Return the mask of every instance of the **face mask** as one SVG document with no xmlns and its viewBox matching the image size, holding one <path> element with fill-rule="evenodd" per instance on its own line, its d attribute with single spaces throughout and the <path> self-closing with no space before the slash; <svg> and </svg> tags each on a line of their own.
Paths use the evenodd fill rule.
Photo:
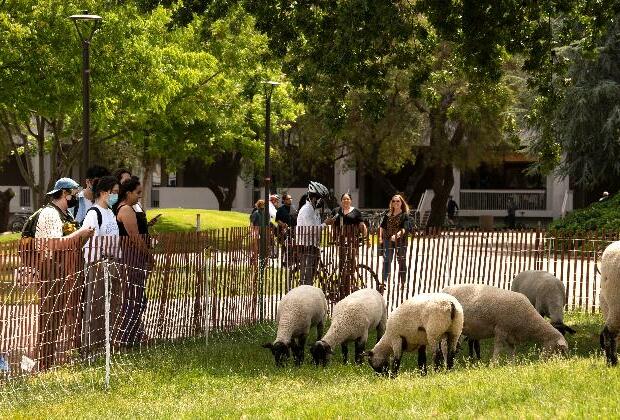
<svg viewBox="0 0 620 420">
<path fill-rule="evenodd" d="M 71 198 L 67 200 L 67 204 L 68 208 L 72 208 L 78 205 L 78 200 L 76 196 L 70 195 Z"/>
<path fill-rule="evenodd" d="M 118 194 L 112 193 L 110 193 L 109 196 L 108 201 L 108 205 L 111 207 L 115 205 L 118 201 Z"/>
</svg>

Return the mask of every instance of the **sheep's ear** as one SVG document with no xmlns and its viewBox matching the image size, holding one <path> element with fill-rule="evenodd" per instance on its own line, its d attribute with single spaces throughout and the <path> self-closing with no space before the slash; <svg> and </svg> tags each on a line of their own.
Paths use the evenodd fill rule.
<svg viewBox="0 0 620 420">
<path fill-rule="evenodd" d="M 271 343 L 266 343 L 261 346 L 264 348 L 271 349 L 273 348 L 273 344 Z"/>
</svg>

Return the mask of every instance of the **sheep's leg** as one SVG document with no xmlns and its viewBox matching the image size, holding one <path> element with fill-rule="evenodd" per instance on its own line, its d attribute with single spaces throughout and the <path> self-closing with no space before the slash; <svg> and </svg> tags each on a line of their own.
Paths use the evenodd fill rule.
<svg viewBox="0 0 620 420">
<path fill-rule="evenodd" d="M 392 367 L 391 371 L 393 376 L 395 377 L 399 370 L 403 351 L 406 349 L 406 342 L 401 336 L 393 341 L 392 346 L 393 354 Z"/>
<path fill-rule="evenodd" d="M 300 366 L 302 364 L 304 357 L 304 349 L 306 344 L 307 336 L 308 335 L 303 335 L 299 337 L 298 336 L 298 341 L 297 348 L 293 349 L 295 361 L 296 366 Z"/>
<path fill-rule="evenodd" d="M 494 363 L 497 362 L 498 359 L 502 350 L 505 345 L 506 341 L 506 338 L 504 333 L 496 330 L 495 332 L 494 345 L 493 353 L 491 361 Z"/>
<path fill-rule="evenodd" d="M 363 355 L 362 355 L 365 349 L 366 345 L 366 340 L 363 340 L 363 338 L 358 338 L 355 342 L 355 363 L 359 365 L 363 364 Z"/>
<path fill-rule="evenodd" d="M 604 348 L 608 365 L 616 366 L 618 362 L 617 349 L 617 340 L 618 334 L 611 332 L 606 325 L 600 335 L 601 339 L 601 343 Z"/>
<path fill-rule="evenodd" d="M 456 352 L 457 337 L 452 334 L 448 333 L 446 335 L 447 337 L 446 342 L 447 346 L 446 366 L 449 371 L 454 365 L 455 352 Z"/>
<path fill-rule="evenodd" d="M 321 322 L 318 322 L 316 327 L 317 331 L 317 340 L 319 340 L 323 337 L 324 329 L 324 321 L 319 321 Z"/>
<path fill-rule="evenodd" d="M 341 344 L 341 350 L 343 359 L 343 363 L 346 364 L 348 363 L 348 343 L 345 342 Z"/>
<path fill-rule="evenodd" d="M 434 366 L 434 371 L 438 371 L 443 364 L 443 360 L 444 358 L 443 353 L 444 355 L 443 350 L 440 342 L 434 349 L 434 362 L 433 360 Z"/>
<path fill-rule="evenodd" d="M 474 340 L 473 341 L 473 348 L 475 352 L 476 358 L 479 360 L 481 360 L 481 355 L 480 340 L 476 339 Z M 471 352 L 470 353 L 471 355 Z"/>
<path fill-rule="evenodd" d="M 426 346 L 423 345 L 418 348 L 418 368 L 420 371 L 421 375 L 426 375 L 427 371 Z"/>
</svg>

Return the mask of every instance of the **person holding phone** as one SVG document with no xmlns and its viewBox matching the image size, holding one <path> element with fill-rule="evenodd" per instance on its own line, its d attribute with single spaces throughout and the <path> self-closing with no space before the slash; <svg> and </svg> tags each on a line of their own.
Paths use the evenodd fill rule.
<svg viewBox="0 0 620 420">
<path fill-rule="evenodd" d="M 147 306 L 147 300 L 145 292 L 146 280 L 154 262 L 149 249 L 148 224 L 145 213 L 136 211 L 134 206 L 142 197 L 142 187 L 138 178 L 133 176 L 120 184 L 119 201 L 114 209 L 121 239 L 122 262 L 127 274 L 127 281 L 123 288 L 123 301 L 121 311 L 121 325 L 120 340 L 122 345 L 133 346 L 140 344 L 144 337 L 144 323 L 142 318 Z"/>
</svg>

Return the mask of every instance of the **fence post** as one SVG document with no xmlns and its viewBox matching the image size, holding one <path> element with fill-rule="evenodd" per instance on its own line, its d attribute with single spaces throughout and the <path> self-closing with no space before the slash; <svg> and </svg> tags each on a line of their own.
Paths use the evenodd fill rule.
<svg viewBox="0 0 620 420">
<path fill-rule="evenodd" d="M 196 216 L 196 232 L 199 232 L 200 230 L 201 222 L 200 213 L 197 213 Z"/>
<path fill-rule="evenodd" d="M 106 357 L 105 366 L 105 389 L 109 390 L 110 376 L 111 355 L 110 336 L 110 289 L 109 263 L 107 260 L 103 260 L 104 288 L 105 310 L 105 359 Z"/>
</svg>

